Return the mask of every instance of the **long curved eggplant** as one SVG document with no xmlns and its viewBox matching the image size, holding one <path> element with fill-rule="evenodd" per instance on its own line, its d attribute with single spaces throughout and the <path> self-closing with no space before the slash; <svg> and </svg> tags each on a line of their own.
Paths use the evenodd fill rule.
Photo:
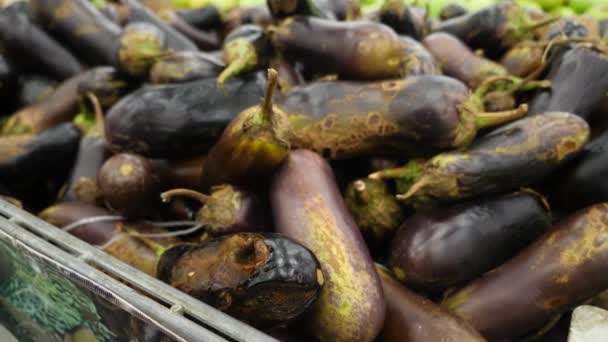
<svg viewBox="0 0 608 342">
<path fill-rule="evenodd" d="M 509 259 L 550 227 L 550 220 L 542 199 L 535 193 L 523 191 L 507 195 L 477 199 L 445 207 L 440 207 L 416 213 L 403 222 L 392 242 L 390 261 L 392 268 L 399 280 L 414 288 L 427 291 L 439 291 L 463 284 L 476 278 L 482 274 Z"/>
<path fill-rule="evenodd" d="M 230 80 L 223 91 L 217 88 L 215 79 L 208 79 L 181 84 L 167 85 L 145 86 L 125 97 L 109 110 L 106 119 L 106 137 L 113 150 L 123 152 L 133 152 L 147 156 L 171 159 L 192 157 L 202 154 L 210 147 L 221 134 L 226 125 L 241 111 L 258 103 L 264 94 L 265 80 L 255 74 L 248 78 L 235 78 Z"/>
<path fill-rule="evenodd" d="M 270 192 L 271 203 L 276 231 L 300 242 L 314 252 L 321 264 L 325 281 L 325 285 L 316 304 L 307 318 L 307 323 L 311 333 L 319 340 L 336 341 L 372 341 L 378 334 L 384 321 L 385 313 L 385 305 L 381 284 L 364 241 L 353 219 L 348 212 L 334 179 L 331 169 L 325 160 L 315 153 L 307 150 L 296 150 L 291 152 L 281 168 L 275 174 Z"/>
</svg>

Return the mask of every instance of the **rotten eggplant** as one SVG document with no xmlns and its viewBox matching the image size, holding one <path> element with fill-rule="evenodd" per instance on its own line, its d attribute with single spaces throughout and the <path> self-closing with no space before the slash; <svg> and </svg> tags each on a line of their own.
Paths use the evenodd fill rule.
<svg viewBox="0 0 608 342">
<path fill-rule="evenodd" d="M 154 83 L 158 84 L 175 83 L 181 83 L 210 78 L 215 78 L 224 70 L 225 66 L 222 60 L 216 58 L 212 55 L 203 52 L 187 51 L 181 51 L 164 57 L 155 62 L 150 71 L 150 80 Z"/>
<path fill-rule="evenodd" d="M 602 202 L 575 213 L 563 220 L 508 262 L 488 273 L 451 295 L 442 304 L 457 315 L 463 318 L 490 340 L 517 339 L 535 334 L 539 329 L 543 328 L 562 313 L 584 302 L 608 287 L 608 278 L 603 270 L 608 260 L 608 204 Z"/>
<path fill-rule="evenodd" d="M 402 187 L 398 191 L 404 192 L 397 197 L 412 206 L 426 206 L 437 202 L 457 200 L 476 196 L 513 190 L 540 180 L 579 153 L 589 139 L 589 126 L 584 120 L 574 114 L 561 112 L 550 112 L 539 115 L 524 118 L 496 129 L 481 137 L 465 150 L 448 152 L 437 155 L 425 163 L 422 167 L 417 163 L 409 164 L 402 168 L 382 171 L 373 174 L 369 177 L 381 179 L 396 178 L 401 181 Z"/>
<path fill-rule="evenodd" d="M 109 110 L 106 117 L 106 138 L 114 151 L 138 153 L 148 157 L 175 159 L 197 156 L 207 151 L 220 135 L 228 123 L 241 111 L 256 104 L 264 94 L 264 79 L 254 74 L 246 78 L 234 78 L 226 83 L 224 92 L 217 88 L 215 79 L 208 79 L 180 84 L 145 86 L 124 97 Z"/>
<path fill-rule="evenodd" d="M 390 259 L 392 270 L 400 281 L 415 289 L 437 292 L 467 283 L 489 270 L 505 262 L 547 230 L 551 224 L 545 200 L 537 194 L 530 191 L 521 191 L 512 194 L 480 198 L 448 206 L 442 206 L 429 210 L 417 212 L 403 222 L 392 241 Z"/>
<path fill-rule="evenodd" d="M 310 306 L 314 304 L 323 288 L 324 280 L 318 260 L 312 252 L 295 241 L 277 234 L 239 233 L 211 239 L 199 245 L 189 244 L 178 244 L 164 251 L 159 260 L 157 270 L 157 277 L 192 296 L 254 326 L 269 328 L 292 320 L 308 310 Z"/>
<path fill-rule="evenodd" d="M 355 222 L 349 212 L 337 187 L 332 170 L 326 161 L 316 153 L 306 150 L 295 150 L 290 152 L 286 160 L 274 176 L 270 192 L 270 199 L 276 232 L 283 234 L 300 242 L 314 252 L 321 264 L 325 285 L 317 302 L 307 317 L 305 323 L 313 337 L 319 340 L 336 341 L 372 341 L 380 333 L 385 315 L 385 303 L 382 287 L 367 247 Z"/>
</svg>

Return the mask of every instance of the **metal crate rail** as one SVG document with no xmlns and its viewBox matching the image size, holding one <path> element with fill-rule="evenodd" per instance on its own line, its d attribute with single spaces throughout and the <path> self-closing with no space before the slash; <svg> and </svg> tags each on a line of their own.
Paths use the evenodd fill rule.
<svg viewBox="0 0 608 342">
<path fill-rule="evenodd" d="M 75 275 L 85 287 L 95 286 L 93 292 L 104 294 L 111 301 L 130 310 L 136 310 L 140 317 L 164 329 L 168 329 L 167 334 L 177 340 L 192 341 L 224 341 L 228 340 L 248 342 L 279 341 L 266 334 L 126 264 L 112 256 L 16 207 L 0 198 L 0 236 L 45 258 L 67 272 Z M 144 296 L 121 283 L 121 281 L 140 291 Z M 104 272 L 113 276 L 108 277 Z"/>
</svg>

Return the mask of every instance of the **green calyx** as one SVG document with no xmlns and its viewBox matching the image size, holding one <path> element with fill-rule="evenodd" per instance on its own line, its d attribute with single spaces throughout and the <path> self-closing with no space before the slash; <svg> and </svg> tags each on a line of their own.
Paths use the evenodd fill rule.
<svg viewBox="0 0 608 342">
<path fill-rule="evenodd" d="M 535 30 L 550 24 L 560 19 L 560 17 L 553 17 L 541 20 L 534 20 L 525 8 L 516 4 L 512 4 L 506 12 L 506 19 L 503 36 L 505 41 L 504 42 L 506 46 L 512 46 L 519 42 L 526 40 L 532 36 Z"/>
<path fill-rule="evenodd" d="M 220 89 L 223 89 L 225 83 L 229 78 L 254 69 L 258 64 L 258 58 L 256 49 L 250 41 L 244 38 L 237 38 L 227 43 L 224 47 L 224 61 L 227 66 L 217 78 L 217 84 Z"/>
<path fill-rule="evenodd" d="M 118 53 L 120 62 L 125 70 L 132 76 L 145 76 L 155 62 L 161 58 L 172 54 L 171 50 L 164 49 L 162 41 L 156 35 L 142 31 L 131 31 L 123 35 L 120 40 L 120 45 Z"/>
<path fill-rule="evenodd" d="M 345 193 L 345 201 L 357 224 L 364 234 L 375 242 L 380 243 L 388 240 L 401 223 L 403 218 L 403 214 L 400 206 L 393 194 L 390 193 L 384 181 L 376 179 L 367 178 L 354 181 L 348 187 Z"/>
</svg>

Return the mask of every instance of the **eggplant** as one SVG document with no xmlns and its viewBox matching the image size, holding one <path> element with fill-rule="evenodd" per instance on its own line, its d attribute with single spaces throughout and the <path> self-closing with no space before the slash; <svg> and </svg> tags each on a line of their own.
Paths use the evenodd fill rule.
<svg viewBox="0 0 608 342">
<path fill-rule="evenodd" d="M 544 26 L 556 20 L 555 18 L 543 19 L 538 20 L 523 7 L 511 1 L 501 1 L 473 12 L 438 23 L 431 32 L 446 32 L 455 36 L 473 49 L 482 49 L 490 56 L 495 54 L 499 55 L 519 42 L 533 37 L 536 29 Z"/>
<path fill-rule="evenodd" d="M 190 25 L 202 30 L 211 29 L 217 29 L 221 28 L 222 24 L 222 19 L 221 14 L 218 8 L 214 4 L 210 4 L 203 7 L 192 9 L 185 9 L 177 11 L 177 15 Z"/>
<path fill-rule="evenodd" d="M 13 106 L 15 105 L 14 98 L 16 94 L 17 82 L 17 72 L 12 64 L 11 65 L 1 53 L 0 56 L 0 105 L 2 108 L 0 111 L 0 118 L 5 114 L 11 113 L 5 111 L 11 111 Z"/>
<path fill-rule="evenodd" d="M 158 84 L 163 83 L 181 83 L 210 78 L 216 78 L 221 72 L 224 69 L 225 65 L 222 61 L 207 53 L 190 51 L 182 51 L 164 57 L 155 62 L 150 71 L 150 80 L 154 83 Z"/>
<path fill-rule="evenodd" d="M 106 118 L 106 138 L 114 151 L 138 153 L 148 157 L 175 159 L 192 157 L 204 153 L 215 142 L 231 119 L 244 109 L 256 104 L 263 95 L 265 82 L 256 75 L 246 78 L 235 78 L 229 81 L 223 91 L 217 88 L 215 79 L 208 79 L 180 84 L 168 85 L 145 86 L 124 97 L 108 111 Z"/>
<path fill-rule="evenodd" d="M 236 7 L 227 13 L 224 18 L 224 32 L 230 32 L 241 25 L 248 24 L 254 24 L 262 27 L 266 27 L 273 23 L 273 18 L 267 5 L 268 4 L 257 4 L 259 5 L 245 6 L 240 6 Z"/>
<path fill-rule="evenodd" d="M 24 66 L 28 66 L 37 70 L 48 74 L 56 79 L 61 81 L 76 75 L 83 71 L 83 66 L 74 56 L 33 22 L 30 18 L 27 13 L 24 13 L 18 4 L 13 4 L 2 9 L 0 13 L 0 39 L 3 50 L 10 55 L 12 60 Z"/>
<path fill-rule="evenodd" d="M 254 25 L 242 25 L 235 29 L 225 38 L 223 46 L 223 56 L 226 67 L 222 73 L 218 76 L 217 81 L 219 87 L 222 88 L 226 80 L 236 75 L 253 70 L 267 68 L 274 52 L 272 48 L 269 36 L 261 27 Z"/>
<path fill-rule="evenodd" d="M 205 156 L 197 156 L 189 159 L 179 160 L 169 162 L 167 174 L 167 185 L 172 188 L 191 188 L 189 189 L 197 188 L 202 182 L 201 178 L 202 168 L 204 164 Z"/>
<path fill-rule="evenodd" d="M 399 34 L 408 36 L 418 40 L 423 39 L 429 32 L 433 24 L 425 10 L 409 5 L 403 0 L 385 0 L 379 12 L 379 20 L 384 24 L 392 28 Z"/>
<path fill-rule="evenodd" d="M 608 58 L 605 54 L 583 46 L 577 46 L 562 54 L 551 63 L 546 79 L 551 81 L 551 89 L 540 91 L 532 97 L 529 103 L 529 114 L 534 115 L 549 111 L 565 111 L 573 113 L 589 121 L 591 116 L 602 103 L 608 91 L 608 78 L 598 76 L 608 74 Z"/>
<path fill-rule="evenodd" d="M 468 12 L 466 8 L 460 4 L 456 3 L 449 3 L 442 8 L 439 14 L 439 18 L 443 21 L 447 20 L 461 16 L 466 15 Z"/>
<path fill-rule="evenodd" d="M 524 118 L 494 130 L 480 138 L 466 150 L 447 152 L 437 155 L 425 163 L 422 167 L 417 163 L 408 164 L 405 168 L 382 171 L 370 175 L 371 178 L 398 178 L 403 182 L 400 191 L 408 191 L 397 196 L 408 204 L 416 207 L 432 205 L 438 202 L 453 201 L 483 195 L 508 191 L 539 181 L 580 152 L 589 138 L 589 126 L 583 119 L 571 113 L 549 112 L 541 115 Z"/>
<path fill-rule="evenodd" d="M 0 137 L 0 180 L 8 185 L 13 185 L 25 183 L 32 183 L 38 180 L 47 178 L 60 170 L 64 170 L 72 165 L 77 151 L 80 138 L 80 132 L 72 123 L 65 123 L 36 134 L 24 134 Z"/>
<path fill-rule="evenodd" d="M 266 92 L 264 97 L 258 105 L 246 109 L 237 115 L 228 125 L 220 137 L 207 154 L 201 178 L 202 179 L 201 190 L 208 191 L 213 185 L 229 184 L 245 186 L 261 186 L 261 180 L 266 180 L 279 166 L 286 157 L 289 149 L 288 134 L 286 130 L 288 126 L 287 115 L 273 103 L 273 97 L 278 81 L 278 73 L 273 69 L 269 69 Z"/>
<path fill-rule="evenodd" d="M 602 203 L 581 210 L 561 221 L 533 243 L 508 262 L 481 277 L 448 297 L 443 303 L 445 307 L 469 322 L 489 340 L 518 339 L 533 333 L 560 314 L 584 302 L 608 287 L 608 278 L 603 270 L 608 260 L 608 247 L 606 236 L 608 229 L 608 204 Z"/>
<path fill-rule="evenodd" d="M 118 56 L 118 60 L 121 70 L 134 77 L 139 77 L 148 76 L 149 71 L 154 63 L 162 57 L 173 54 L 167 47 L 167 42 L 165 34 L 159 28 L 152 24 L 145 22 L 132 22 L 124 28 L 119 38 Z"/>
<path fill-rule="evenodd" d="M 377 340 L 383 342 L 401 341 L 418 342 L 436 341 L 455 342 L 465 341 L 470 342 L 482 342 L 486 340 L 465 321 L 436 304 L 401 285 L 384 267 L 376 264 L 377 269 L 382 285 L 387 307 L 386 319 L 380 335 Z"/>
<path fill-rule="evenodd" d="M 203 225 L 206 234 L 212 237 L 236 233 L 260 231 L 263 226 L 262 210 L 260 201 L 254 193 L 228 185 L 213 187 L 210 195 L 206 195 L 199 192 L 187 189 L 175 189 L 163 192 L 161 195 L 162 200 L 166 203 L 176 196 L 185 196 L 193 199 L 201 203 L 202 205 L 196 214 L 196 221 Z"/>
<path fill-rule="evenodd" d="M 113 156 L 105 161 L 98 173 L 97 180 L 97 187 L 107 206 L 113 210 L 129 218 L 150 217 L 157 213 L 160 205 L 160 201 L 159 196 L 163 185 L 162 181 L 162 177 L 152 163 L 145 158 L 136 154 L 121 153 Z"/>
<path fill-rule="evenodd" d="M 31 0 L 31 4 L 36 15 L 40 17 L 46 28 L 51 30 L 55 34 L 75 52 L 79 58 L 91 65 L 104 65 L 117 66 L 116 47 L 121 28 L 102 14 L 88 0 Z"/>
<path fill-rule="evenodd" d="M 478 130 L 512 121 L 526 114 L 527 108 L 525 104 L 514 110 L 487 113 L 483 111 L 483 91 L 470 93 L 466 86 L 457 80 L 445 76 L 423 75 L 400 80 L 369 83 L 341 82 L 315 82 L 303 87 L 296 88 L 277 101 L 277 105 L 290 116 L 291 143 L 295 147 L 311 149 L 331 159 L 342 159 L 351 157 L 382 154 L 387 155 L 416 156 L 427 155 L 450 149 L 466 147 L 473 141 Z"/>
<path fill-rule="evenodd" d="M 105 252 L 151 276 L 155 276 L 160 253 L 165 249 L 178 243 L 176 239 L 170 236 L 165 229 L 148 224 L 130 222 L 111 216 L 111 212 L 99 207 L 79 202 L 66 202 L 50 206 L 38 214 L 41 219 L 53 225 L 68 231 L 69 233 L 82 240 L 93 245 L 102 247 Z M 154 234 L 167 235 L 162 237 L 139 237 L 138 234 Z"/>
<path fill-rule="evenodd" d="M 157 277 L 177 288 L 237 318 L 257 327 L 270 327 L 290 321 L 302 314 L 315 302 L 324 283 L 318 260 L 311 251 L 291 239 L 275 234 L 239 233 L 213 239 L 200 245 L 186 244 L 178 244 L 164 251 L 159 260 L 157 270 Z"/>
<path fill-rule="evenodd" d="M 317 4 L 321 11 L 325 11 L 333 14 L 336 19 L 342 21 L 350 21 L 355 20 L 359 18 L 361 14 L 361 6 L 360 1 L 356 0 L 316 0 Z"/>
<path fill-rule="evenodd" d="M 327 8 L 324 10 L 320 7 L 316 0 L 267 0 L 266 2 L 272 16 L 277 20 L 279 20 L 295 16 L 313 16 L 326 19 L 337 20 L 333 12 L 327 10 Z"/>
<path fill-rule="evenodd" d="M 424 45 L 412 38 L 405 36 L 401 36 L 402 47 L 404 55 L 404 63 L 405 67 L 401 76 L 406 77 L 422 75 L 438 75 L 442 74 L 441 63 L 435 59 L 429 50 Z"/>
<path fill-rule="evenodd" d="M 406 63 L 407 59 L 404 53 L 401 40 L 397 34 L 387 26 L 377 23 L 364 21 L 352 22 L 339 22 L 312 17 L 292 17 L 283 21 L 271 31 L 271 36 L 274 46 L 287 57 L 303 63 L 318 72 L 336 73 L 342 78 L 360 80 L 379 80 L 399 77 L 407 67 Z"/>
<path fill-rule="evenodd" d="M 500 64 L 504 67 L 508 74 L 519 77 L 523 77 L 538 69 L 541 65 L 543 55 L 545 48 L 544 46 L 532 41 L 523 41 L 515 45 L 506 52 L 500 60 Z"/>
<path fill-rule="evenodd" d="M 325 285 L 317 302 L 307 317 L 305 324 L 315 339 L 333 341 L 372 341 L 379 333 L 385 318 L 385 304 L 381 284 L 362 236 L 347 208 L 337 187 L 330 167 L 325 160 L 315 153 L 307 150 L 295 150 L 290 152 L 285 162 L 274 176 L 270 192 L 270 199 L 274 220 L 275 231 L 298 241 L 315 253 L 321 264 Z"/>
<path fill-rule="evenodd" d="M 19 92 L 17 101 L 22 107 L 31 105 L 35 103 L 43 100 L 51 96 L 57 87 L 57 83 L 51 79 L 44 76 L 36 75 L 25 75 L 19 79 L 18 84 Z M 1 82 L 5 84 L 7 83 Z"/>
<path fill-rule="evenodd" d="M 436 292 L 464 284 L 506 261 L 551 227 L 548 208 L 544 199 L 537 194 L 530 191 L 521 191 L 511 194 L 481 198 L 416 213 L 404 221 L 392 241 L 390 256 L 391 267 L 398 279 L 412 288 Z"/>
</svg>

